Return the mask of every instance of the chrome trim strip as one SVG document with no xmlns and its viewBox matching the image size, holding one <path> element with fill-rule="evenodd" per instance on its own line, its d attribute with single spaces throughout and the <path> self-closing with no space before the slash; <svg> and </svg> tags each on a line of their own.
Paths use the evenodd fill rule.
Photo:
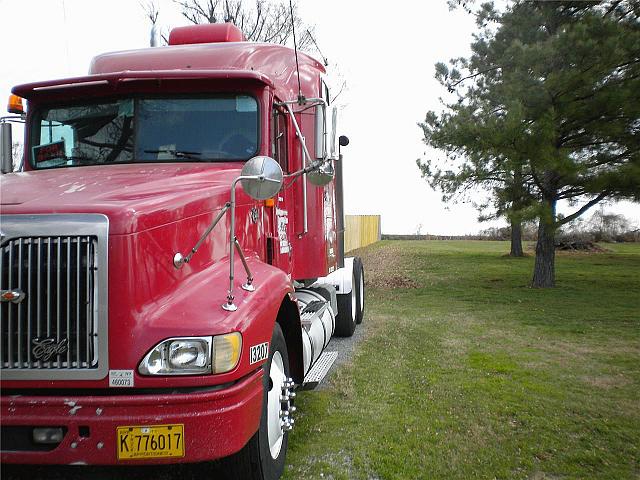
<svg viewBox="0 0 640 480">
<path fill-rule="evenodd" d="M 21 345 L 23 341 L 23 334 L 22 323 L 18 321 L 18 345 Z M 18 257 L 23 259 L 23 243 L 22 238 L 19 243 L 18 250 Z M 18 361 L 19 365 L 22 365 L 24 360 L 22 356 L 22 349 L 18 348 Z M 18 304 L 18 319 L 22 318 L 23 305 L 22 302 Z M 23 282 L 22 275 L 19 276 L 18 288 L 22 291 L 23 287 L 22 282 Z"/>
<path fill-rule="evenodd" d="M 4 330 L 3 326 L 4 322 L 0 321 L 0 360 L 4 358 Z M 2 262 L 0 262 L 0 282 L 3 277 L 4 279 Z M 0 239 L 4 239 L 4 233 L 0 234 Z"/>
<path fill-rule="evenodd" d="M 34 87 L 33 90 L 36 91 L 44 91 L 59 90 L 77 88 L 82 87 L 97 86 L 108 85 L 110 81 L 106 80 L 98 80 L 96 81 L 88 81 L 72 83 L 44 86 Z"/>
<path fill-rule="evenodd" d="M 57 318 L 60 319 L 61 315 L 61 293 L 60 295 L 61 287 L 61 270 L 62 269 L 58 268 L 56 278 L 56 308 Z M 57 245 L 59 246 L 57 250 L 56 261 L 57 259 L 57 265 L 61 265 L 61 250 L 60 246 L 62 241 L 62 237 L 58 235 L 57 240 Z M 60 338 L 61 332 L 61 328 L 60 321 L 57 322 L 56 338 Z M 62 362 L 58 362 L 58 368 L 62 368 Z"/>
<path fill-rule="evenodd" d="M 71 247 L 73 240 L 77 241 L 77 256 L 80 256 L 81 242 L 82 237 L 97 237 L 97 247 L 94 254 L 98 268 L 96 276 L 97 285 L 94 291 L 94 303 L 97 325 L 92 326 L 89 332 L 98 333 L 98 337 L 92 341 L 97 347 L 96 357 L 98 362 L 98 368 L 93 368 L 89 365 L 85 368 L 57 368 L 2 368 L 2 376 L 3 380 L 96 380 L 105 378 L 108 373 L 109 364 L 108 353 L 108 244 L 109 218 L 101 214 L 44 214 L 42 215 L 0 215 L 3 231 L 6 235 L 2 240 L 3 244 L 10 240 L 23 237 L 40 237 L 59 238 L 59 246 L 65 238 L 67 242 L 67 263 L 71 264 Z M 23 290 L 41 292 L 41 274 L 33 275 L 31 266 L 33 262 L 32 245 L 37 242 L 30 242 L 27 247 L 27 284 Z M 70 291 L 71 281 L 69 269 L 65 278 L 60 278 L 58 282 L 67 281 L 67 310 L 70 314 Z M 33 313 L 29 302 L 27 315 L 37 314 L 38 323 L 38 336 L 41 332 L 41 307 Z M 27 362 L 31 363 L 31 349 L 27 349 Z M 27 338 L 34 338 L 29 324 Z M 68 352 L 68 366 L 73 364 Z M 41 247 L 37 256 L 42 260 Z M 39 283 L 34 290 L 34 279 Z M 77 355 L 75 360 L 82 361 L 81 357 Z M 87 276 L 91 266 L 88 261 Z M 82 278 L 78 268 L 78 279 Z M 67 332 L 71 325 L 67 322 Z M 49 323 L 46 328 L 50 330 Z"/>
<path fill-rule="evenodd" d="M 37 290 L 37 298 L 39 299 L 42 298 L 41 286 L 42 280 L 42 275 L 40 266 L 42 265 L 42 251 L 41 238 L 38 236 L 37 241 L 37 284 L 36 292 Z M 41 325 L 41 306 L 42 302 L 38 299 L 36 308 L 37 315 L 36 330 L 36 338 L 42 338 Z M 39 359 L 37 362 L 38 368 L 41 368 L 42 363 Z M 39 358 L 34 354 L 35 358 Z"/>
<path fill-rule="evenodd" d="M 76 300 L 75 305 L 76 303 L 76 367 L 80 368 L 82 364 L 80 345 L 81 341 L 80 332 L 80 302 Z M 76 299 L 80 298 L 80 282 L 81 276 L 80 272 L 82 267 L 81 260 L 81 237 L 77 236 L 75 241 L 76 247 Z"/>
<path fill-rule="evenodd" d="M 7 332 L 7 344 L 8 358 L 13 358 L 13 340 L 12 323 L 13 325 L 12 309 L 8 307 Z M 9 283 L 11 284 L 13 280 L 12 275 L 12 270 L 11 266 L 13 263 L 13 246 L 14 245 L 10 244 L 9 249 L 9 269 L 8 273 Z M 12 368 L 12 365 L 10 364 L 9 368 Z"/>
</svg>

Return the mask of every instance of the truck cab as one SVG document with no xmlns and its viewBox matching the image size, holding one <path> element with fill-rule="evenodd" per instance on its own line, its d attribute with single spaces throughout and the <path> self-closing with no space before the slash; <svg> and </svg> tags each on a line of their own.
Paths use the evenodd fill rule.
<svg viewBox="0 0 640 480">
<path fill-rule="evenodd" d="M 359 258 L 344 258 L 340 162 L 335 116 L 324 78 L 324 66 L 311 57 L 283 46 L 246 42 L 233 24 L 212 24 L 173 29 L 168 46 L 103 54 L 94 58 L 87 76 L 16 86 L 12 93 L 26 100 L 24 168 L 1 176 L 0 238 L 0 335 L 2 462 L 26 464 L 92 464 L 99 465 L 198 462 L 227 458 L 242 478 L 278 478 L 283 471 L 289 431 L 293 426 L 295 391 L 314 368 L 333 334 L 352 335 L 364 311 L 364 272 Z"/>
</svg>

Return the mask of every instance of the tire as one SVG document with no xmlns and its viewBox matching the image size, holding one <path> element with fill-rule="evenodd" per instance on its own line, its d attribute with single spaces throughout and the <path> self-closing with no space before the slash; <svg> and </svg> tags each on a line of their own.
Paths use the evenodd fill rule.
<svg viewBox="0 0 640 480">
<path fill-rule="evenodd" d="M 365 306 L 365 291 L 364 268 L 360 257 L 355 257 L 353 266 L 356 283 L 356 323 L 361 324 L 364 316 Z"/>
<path fill-rule="evenodd" d="M 259 429 L 242 450 L 233 456 L 223 460 L 224 467 L 230 478 L 236 479 L 259 480 L 276 480 L 280 478 L 284 470 L 286 453 L 288 442 L 288 431 L 280 426 L 280 412 L 282 407 L 281 396 L 283 389 L 283 383 L 289 381 L 289 371 L 288 354 L 284 337 L 280 327 L 276 322 L 270 345 L 270 352 L 268 361 L 264 364 L 262 413 Z"/>
<path fill-rule="evenodd" d="M 351 337 L 355 331 L 357 315 L 357 292 L 355 276 L 355 268 L 352 274 L 352 287 L 351 292 L 344 294 L 338 294 L 337 299 L 338 313 L 335 322 L 335 335 L 342 337 Z"/>
</svg>

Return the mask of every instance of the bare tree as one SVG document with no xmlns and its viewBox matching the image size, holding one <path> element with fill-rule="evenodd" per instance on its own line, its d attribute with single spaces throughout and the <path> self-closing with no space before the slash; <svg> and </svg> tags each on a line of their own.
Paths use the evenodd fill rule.
<svg viewBox="0 0 640 480">
<path fill-rule="evenodd" d="M 146 3 L 140 2 L 140 5 L 143 9 L 147 18 L 150 22 L 152 26 L 150 34 L 150 46 L 152 47 L 157 46 L 157 37 L 159 36 L 165 44 L 168 44 L 168 37 L 167 32 L 158 25 L 159 9 L 155 0 L 150 0 Z"/>
<path fill-rule="evenodd" d="M 303 50 L 313 46 L 312 33 L 313 29 L 303 23 L 298 13 L 297 1 L 290 4 L 285 0 L 281 0 L 270 2 L 266 0 L 256 0 L 251 4 L 238 0 L 174 0 L 174 3 L 181 7 L 183 16 L 194 24 L 227 22 L 235 24 L 249 41 L 283 44 L 293 43 L 293 31 L 295 27 L 298 47 Z"/>
<path fill-rule="evenodd" d="M 17 170 L 21 167 L 23 158 L 24 148 L 23 142 L 18 141 L 12 142 L 12 146 L 13 171 Z"/>
<path fill-rule="evenodd" d="M 600 209 L 593 214 L 589 222 L 591 228 L 590 229 L 596 241 L 611 241 L 623 233 L 630 230 L 631 228 L 629 220 L 623 214 L 608 213 L 603 210 L 605 209 Z"/>
</svg>

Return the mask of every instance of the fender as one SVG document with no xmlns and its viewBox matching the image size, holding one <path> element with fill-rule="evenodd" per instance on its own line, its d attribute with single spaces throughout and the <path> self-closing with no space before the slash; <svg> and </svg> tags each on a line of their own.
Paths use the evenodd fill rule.
<svg viewBox="0 0 640 480">
<path fill-rule="evenodd" d="M 348 257 L 344 259 L 344 267 L 336 270 L 327 276 L 316 280 L 315 284 L 330 284 L 335 286 L 338 294 L 346 294 L 351 292 L 352 288 L 353 271 L 354 257 Z"/>
<path fill-rule="evenodd" d="M 132 338 L 144 338 L 144 347 L 130 346 L 137 350 L 137 358 L 130 358 L 131 361 L 139 362 L 146 352 L 163 339 L 188 334 L 196 336 L 203 335 L 218 335 L 237 331 L 242 334 L 242 349 L 239 364 L 234 370 L 225 374 L 211 375 L 207 379 L 199 377 L 208 383 L 217 384 L 234 381 L 261 367 L 265 359 L 252 363 L 250 356 L 251 347 L 270 342 L 273 330 L 283 298 L 293 292 L 293 287 L 288 277 L 282 270 L 262 262 L 255 255 L 246 259 L 254 278 L 255 291 L 247 292 L 240 287 L 245 281 L 243 266 L 238 258 L 235 263 L 234 301 L 238 308 L 236 312 L 227 312 L 221 308 L 226 299 L 228 284 L 229 264 L 227 259 L 191 276 L 179 290 L 172 292 L 159 302 L 155 302 L 149 312 L 136 323 L 136 329 L 145 331 L 132 331 Z M 154 377 L 145 377 L 144 382 L 153 382 Z M 171 377 L 172 384 L 178 377 Z"/>
<path fill-rule="evenodd" d="M 282 300 L 278 314 L 277 320 L 280 325 L 284 335 L 287 346 L 290 368 L 290 373 L 294 381 L 298 384 L 302 384 L 304 377 L 303 344 L 302 346 L 302 327 L 299 308 L 294 295 L 290 294 Z"/>
</svg>

